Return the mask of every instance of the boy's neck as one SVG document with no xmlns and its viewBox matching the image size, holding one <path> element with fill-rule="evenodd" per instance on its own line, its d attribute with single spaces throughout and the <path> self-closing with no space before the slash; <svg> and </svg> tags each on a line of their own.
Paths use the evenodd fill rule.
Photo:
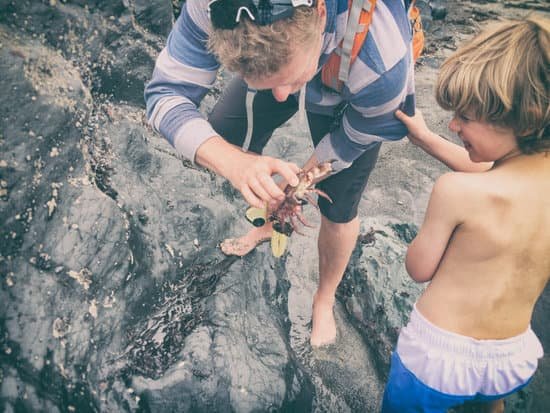
<svg viewBox="0 0 550 413">
<path fill-rule="evenodd" d="M 506 163 L 510 160 L 518 157 L 519 156 L 524 155 L 519 148 L 516 148 L 501 158 L 495 161 L 494 162 L 493 167 L 490 169 L 494 169 L 497 167 L 501 166 Z"/>
</svg>

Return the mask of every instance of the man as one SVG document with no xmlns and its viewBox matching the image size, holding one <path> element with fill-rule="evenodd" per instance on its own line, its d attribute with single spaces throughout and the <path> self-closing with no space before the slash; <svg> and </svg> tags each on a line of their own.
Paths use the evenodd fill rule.
<svg viewBox="0 0 550 413">
<path fill-rule="evenodd" d="M 412 114 L 414 106 L 413 65 L 411 50 L 411 28 L 406 14 L 410 1 L 390 0 L 369 1 L 353 6 L 348 25 L 348 0 L 255 0 L 187 0 L 166 44 L 158 59 L 153 76 L 145 91 L 148 118 L 152 126 L 163 134 L 181 154 L 227 178 L 251 206 L 275 208 L 285 196 L 272 176 L 279 175 L 292 186 L 297 184 L 298 165 L 259 154 L 275 130 L 306 104 L 308 121 L 315 149 L 303 169 L 333 159 L 334 174 L 318 185 L 333 201 L 319 200 L 322 219 L 318 242 L 319 256 L 319 285 L 313 301 L 311 344 L 317 346 L 332 343 L 337 335 L 333 311 L 336 288 L 341 280 L 359 233 L 357 207 L 376 159 L 382 141 L 402 139 L 408 130 L 393 116 L 396 108 Z M 331 62 L 344 36 L 352 42 L 355 35 L 353 26 L 362 7 L 373 13 L 367 36 L 342 83 L 331 77 L 321 68 Z M 199 103 L 214 82 L 220 62 L 236 75 L 206 121 L 198 110 Z M 232 253 L 243 255 L 272 233 L 268 224 L 252 231 L 241 239 L 243 248 Z"/>
</svg>

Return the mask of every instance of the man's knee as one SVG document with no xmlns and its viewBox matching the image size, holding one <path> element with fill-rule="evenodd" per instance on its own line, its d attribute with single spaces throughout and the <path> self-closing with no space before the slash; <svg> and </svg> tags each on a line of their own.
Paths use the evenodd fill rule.
<svg viewBox="0 0 550 413">
<path fill-rule="evenodd" d="M 347 232 L 352 228 L 359 226 L 359 220 L 358 215 L 349 220 L 345 222 L 338 222 L 334 221 L 322 214 L 321 215 L 321 226 L 325 229 L 330 230 L 332 234 L 338 235 L 341 231 L 342 233 Z"/>
<path fill-rule="evenodd" d="M 319 199 L 319 205 L 320 211 L 323 217 L 328 221 L 335 224 L 346 224 L 352 221 L 357 218 L 358 214 L 358 202 L 352 201 L 354 200 L 349 200 L 349 204 L 344 202 L 341 204 L 337 204 L 338 201 L 331 203 L 327 200 L 323 199 Z"/>
</svg>

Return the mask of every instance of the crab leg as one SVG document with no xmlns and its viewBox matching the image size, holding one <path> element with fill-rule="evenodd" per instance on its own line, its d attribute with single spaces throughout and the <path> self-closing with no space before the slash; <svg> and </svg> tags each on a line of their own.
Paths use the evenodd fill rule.
<svg viewBox="0 0 550 413">
<path fill-rule="evenodd" d="M 327 194 L 323 191 L 319 189 L 315 188 L 311 190 L 316 193 L 320 196 L 321 196 L 326 199 L 331 203 L 333 203 L 333 202 L 329 195 Z"/>
<path fill-rule="evenodd" d="M 294 231 L 300 235 L 304 235 L 298 228 L 300 227 L 297 225 L 296 218 L 298 215 L 295 216 L 291 216 L 289 219 L 290 224 Z"/>
<path fill-rule="evenodd" d="M 309 193 L 305 193 L 307 194 L 304 194 L 304 198 L 312 205 L 317 209 L 319 209 L 317 202 Z"/>
<path fill-rule="evenodd" d="M 313 228 L 314 226 L 309 223 L 306 219 L 301 212 L 297 212 L 296 215 L 296 216 L 301 223 L 305 226 L 308 227 Z"/>
<path fill-rule="evenodd" d="M 329 195 L 319 189 L 314 188 L 315 183 L 320 181 L 332 173 L 332 161 L 328 161 L 319 164 L 307 170 L 303 170 L 298 173 L 299 183 L 293 187 L 287 185 L 284 190 L 285 198 L 278 208 L 271 212 L 269 220 L 273 222 L 274 228 L 279 227 L 280 231 L 276 229 L 276 231 L 290 234 L 293 230 L 303 235 L 299 230 L 300 224 L 307 227 L 314 227 L 306 219 L 302 213 L 302 206 L 308 203 L 312 204 L 315 208 L 319 209 L 318 202 L 318 198 L 313 196 L 313 193 L 328 200 L 329 202 L 333 202 Z"/>
</svg>

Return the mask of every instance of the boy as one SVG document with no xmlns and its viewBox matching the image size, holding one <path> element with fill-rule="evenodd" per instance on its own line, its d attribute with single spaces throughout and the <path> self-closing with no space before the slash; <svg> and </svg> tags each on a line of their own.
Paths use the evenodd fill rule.
<svg viewBox="0 0 550 413">
<path fill-rule="evenodd" d="M 436 100 L 445 109 L 456 112 L 448 127 L 464 142 L 464 149 L 449 142 L 429 131 L 419 113 L 411 118 L 398 111 L 396 116 L 408 126 L 410 139 L 454 169 L 468 172 L 451 172 L 440 177 L 434 185 L 423 225 L 407 251 L 406 269 L 416 282 L 431 282 L 415 305 L 407 326 L 402 329 L 391 363 L 390 373 L 383 400 L 382 412 L 444 412 L 469 400 L 485 402 L 492 411 L 504 411 L 503 397 L 525 386 L 533 376 L 544 349 L 530 327 L 532 311 L 550 276 L 550 167 L 549 102 L 550 20 L 532 15 L 521 21 L 505 22 L 482 33 L 460 49 L 442 65 L 436 88 Z"/>
<path fill-rule="evenodd" d="M 336 289 L 343 275 L 359 234 L 358 205 L 377 157 L 381 142 L 402 139 L 407 129 L 392 113 L 399 108 L 412 113 L 414 106 L 413 66 L 411 48 L 412 33 L 407 13 L 411 0 L 377 0 L 366 39 L 349 71 L 349 78 L 338 91 L 323 85 L 322 72 L 355 21 L 348 22 L 348 0 L 188 0 L 168 38 L 166 47 L 158 57 L 152 79 L 145 89 L 148 122 L 166 137 L 183 156 L 227 178 L 249 204 L 260 208 L 267 204 L 271 208 L 282 200 L 284 194 L 271 176 L 278 174 L 291 185 L 297 185 L 298 165 L 260 154 L 274 131 L 300 109 L 306 110 L 315 148 L 303 169 L 331 159 L 336 172 L 318 186 L 331 197 L 333 204 L 321 198 L 319 204 L 322 215 L 318 241 L 319 257 L 319 285 L 313 301 L 311 344 L 317 346 L 334 342 L 336 331 L 333 309 Z M 220 63 L 236 74 L 206 121 L 198 110 L 199 104 L 215 80 Z M 244 255 L 273 232 L 268 224 L 225 246 L 224 253 Z M 369 0 L 359 5 L 359 9 L 372 4 Z M 258 93 L 249 93 L 249 86 Z"/>
</svg>

